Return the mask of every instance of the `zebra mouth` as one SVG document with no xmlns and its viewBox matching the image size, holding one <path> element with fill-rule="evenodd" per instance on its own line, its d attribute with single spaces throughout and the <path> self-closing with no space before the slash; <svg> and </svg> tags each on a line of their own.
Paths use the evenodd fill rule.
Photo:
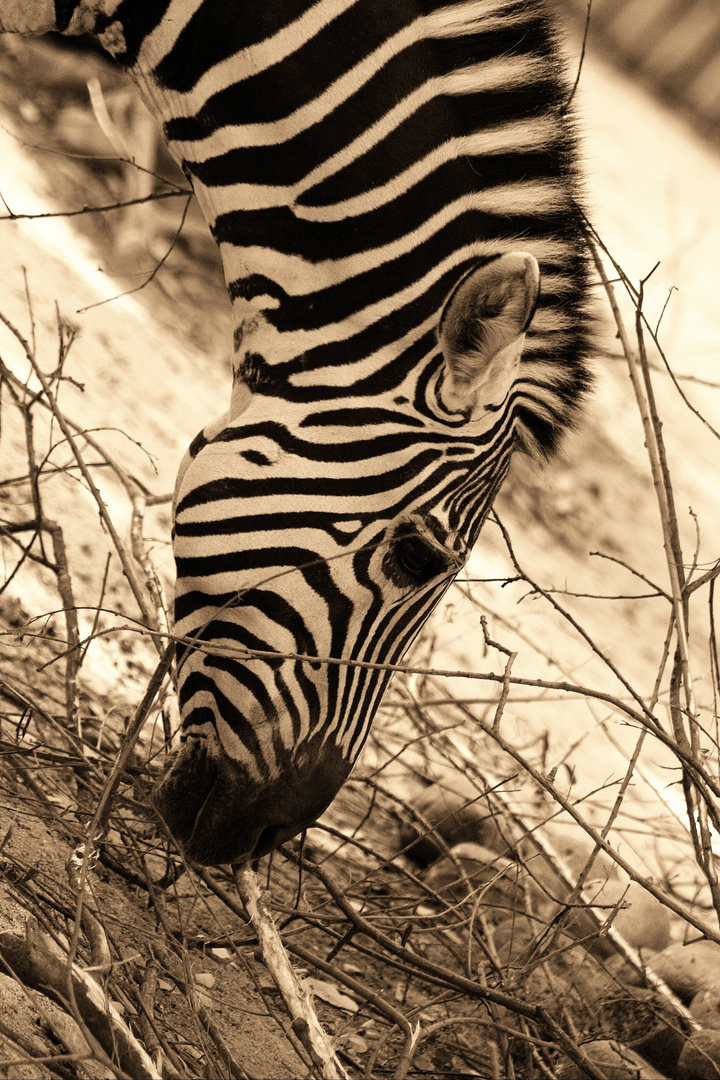
<svg viewBox="0 0 720 1080">
<path fill-rule="evenodd" d="M 291 838 L 286 836 L 280 826 L 268 826 L 263 829 L 259 836 L 252 854 L 252 858 L 256 859 L 270 853 L 282 844 L 285 840 Z"/>
<path fill-rule="evenodd" d="M 185 742 L 153 794 L 153 803 L 188 861 L 208 866 L 248 862 L 266 855 L 313 823 L 329 805 L 351 770 L 336 751 L 315 762 L 302 777 L 292 765 L 275 778 L 263 783 L 251 782 L 240 766 L 209 746 L 206 738 L 193 737 Z"/>
</svg>

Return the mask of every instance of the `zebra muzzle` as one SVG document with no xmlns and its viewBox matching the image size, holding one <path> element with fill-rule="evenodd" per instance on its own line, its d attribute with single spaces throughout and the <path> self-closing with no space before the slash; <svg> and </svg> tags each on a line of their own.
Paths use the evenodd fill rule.
<svg viewBox="0 0 720 1080">
<path fill-rule="evenodd" d="M 227 757 L 215 740 L 204 737 L 191 737 L 186 740 L 153 794 L 154 805 L 188 861 L 210 866 L 231 863 L 245 863 L 261 857 L 314 823 L 333 799 L 349 774 L 351 767 L 335 747 L 314 748 L 315 754 L 304 747 L 301 755 L 304 765 L 300 770 L 291 760 L 276 775 L 259 781 L 250 779 L 242 766 Z"/>
</svg>

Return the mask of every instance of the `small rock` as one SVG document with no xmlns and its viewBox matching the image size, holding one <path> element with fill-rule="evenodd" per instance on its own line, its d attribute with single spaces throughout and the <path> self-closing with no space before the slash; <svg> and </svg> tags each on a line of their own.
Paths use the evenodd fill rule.
<svg viewBox="0 0 720 1080">
<path fill-rule="evenodd" d="M 347 1052 L 356 1056 L 361 1056 L 369 1052 L 369 1044 L 362 1036 L 355 1034 L 351 1034 L 345 1039 L 344 1048 Z"/>
<path fill-rule="evenodd" d="M 648 963 L 648 969 L 665 981 L 668 986 L 685 1004 L 689 1004 L 701 989 L 712 989 L 720 980 L 720 945 L 703 939 L 684 945 L 677 943 L 670 946 L 652 958 Z"/>
<path fill-rule="evenodd" d="M 22 99 L 18 105 L 18 110 L 22 118 L 26 123 L 35 124 L 40 120 L 41 114 L 39 109 L 35 102 L 29 99 Z"/>
<path fill-rule="evenodd" d="M 450 902 L 462 900 L 471 892 L 481 896 L 484 912 L 489 915 L 496 911 L 500 919 L 517 910 L 524 910 L 525 886 L 532 883 L 527 874 L 517 862 L 497 854 L 491 849 L 480 844 L 467 842 L 451 847 L 450 854 L 434 862 L 424 876 L 425 884 Z"/>
<path fill-rule="evenodd" d="M 220 962 L 225 962 L 233 960 L 236 958 L 235 950 L 225 947 L 212 947 L 209 951 L 213 958 Z"/>
<path fill-rule="evenodd" d="M 156 855 L 148 852 L 144 857 L 148 875 L 151 881 L 155 882 L 159 882 L 167 875 L 168 861 L 165 856 Z"/>
<path fill-rule="evenodd" d="M 690 1012 L 692 1016 L 704 1029 L 720 1030 L 720 970 L 716 984 L 701 990 L 694 996 L 690 1005 Z"/>
<path fill-rule="evenodd" d="M 570 939 L 560 935 L 554 942 L 543 963 L 536 966 L 524 977 L 524 992 L 528 1000 L 554 1013 L 561 1001 L 563 1007 L 572 1017 L 579 1030 L 591 1031 L 596 1015 L 598 1002 L 607 998 L 612 991 L 612 981 L 603 968 L 580 944 L 572 945 Z M 606 1036 L 607 1032 L 597 1032 Z"/>
<path fill-rule="evenodd" d="M 617 867 L 603 851 L 596 852 L 593 857 L 594 845 L 574 821 L 547 821 L 536 831 L 537 839 L 548 851 L 547 855 L 539 849 L 534 839 L 524 838 L 518 845 L 520 857 L 535 882 L 544 902 L 543 910 L 551 912 L 549 918 L 558 911 L 571 893 L 566 878 L 572 887 L 586 868 L 591 857 L 593 861 L 585 886 L 585 895 L 601 904 L 606 903 L 601 891 L 610 882 L 617 883 Z M 585 940 L 595 936 L 601 955 L 607 955 L 612 951 L 604 939 L 597 938 L 597 926 L 580 902 L 564 915 L 563 928 L 573 936 Z"/>
<path fill-rule="evenodd" d="M 545 924 L 523 915 L 505 919 L 492 929 L 492 940 L 497 956 L 502 967 L 509 967 L 524 966 L 528 958 L 547 930 Z"/>
<path fill-rule="evenodd" d="M 302 980 L 302 986 L 319 999 L 339 1009 L 351 1012 L 357 1012 L 359 1007 L 356 1001 L 346 993 L 341 992 L 335 984 L 328 981 L 312 977 L 308 977 Z"/>
<path fill-rule="evenodd" d="M 501 854 L 509 853 L 511 838 L 511 825 L 502 815 L 494 815 L 478 785 L 458 775 L 451 788 L 436 782 L 410 801 L 409 807 L 426 821 L 431 830 L 449 847 L 465 842 L 474 842 L 488 847 Z M 406 849 L 406 854 L 420 865 L 427 866 L 445 852 L 445 848 L 416 819 L 401 823 L 399 830 L 399 846 Z"/>
<path fill-rule="evenodd" d="M 195 976 L 195 983 L 206 988 L 212 988 L 215 984 L 216 980 L 215 976 L 210 973 L 197 973 Z"/>
<path fill-rule="evenodd" d="M 685 1018 L 679 1014 L 673 1006 L 651 989 L 616 985 L 597 1005 L 595 1025 L 602 1036 L 620 1041 L 665 1075 L 674 1077 L 678 1060 L 684 1047 L 690 1028 Z M 608 964 L 603 964 L 604 970 L 608 973 Z"/>
<path fill-rule="evenodd" d="M 606 1080 L 665 1080 L 662 1074 L 658 1072 L 641 1057 L 623 1044 L 609 1040 L 599 1040 L 594 1042 L 584 1043 L 580 1048 L 590 1061 L 600 1069 Z M 583 1074 L 577 1064 L 565 1057 L 559 1064 L 557 1071 L 557 1080 L 582 1080 Z"/>
<path fill-rule="evenodd" d="M 604 960 L 604 965 L 605 969 L 612 977 L 625 986 L 632 987 L 641 987 L 645 985 L 645 981 L 641 974 L 629 963 L 625 959 L 622 955 L 615 953 Z M 643 950 L 642 956 L 645 963 L 648 963 L 651 953 Z"/>
<path fill-rule="evenodd" d="M 567 820 L 567 814 L 565 819 L 560 818 L 545 822 L 536 832 L 536 838 L 553 853 L 567 871 L 573 883 L 579 878 L 593 854 L 593 863 L 586 880 L 586 888 L 592 894 L 594 881 L 600 885 L 617 875 L 617 868 L 611 858 L 603 851 L 596 851 L 593 842 L 576 822 Z M 548 889 L 560 890 L 556 899 L 564 898 L 568 891 L 558 875 L 532 839 L 521 840 L 520 854 L 530 861 L 532 869 L 538 864 L 539 879 Z"/>
<path fill-rule="evenodd" d="M 615 904 L 622 901 L 622 906 L 613 919 L 613 927 L 636 949 L 647 948 L 660 952 L 670 944 L 670 917 L 666 908 L 640 885 L 627 877 L 604 851 L 594 852 L 592 841 L 571 821 L 546 822 L 536 834 L 557 858 L 559 866 L 564 867 L 573 885 L 593 857 L 592 865 L 584 887 L 584 897 L 598 907 L 601 917 L 610 915 Z M 553 899 L 560 905 L 569 894 L 568 887 L 549 859 L 539 852 L 530 839 L 519 843 L 519 853 L 530 872 L 544 890 L 548 901 Z M 565 928 L 577 938 L 588 938 L 596 934 L 595 924 L 579 906 L 565 922 Z M 610 955 L 614 949 L 603 934 L 591 948 L 594 954 L 603 957 Z"/>
<path fill-rule="evenodd" d="M 615 903 L 622 897 L 624 904 L 629 905 L 619 910 L 612 923 L 613 928 L 620 933 L 627 943 L 636 949 L 651 949 L 657 952 L 661 952 L 670 945 L 670 916 L 667 908 L 637 882 L 631 880 L 626 886 L 619 887 L 619 883 L 609 882 L 603 887 L 599 901 L 604 904 Z"/>
<path fill-rule="evenodd" d="M 709 1030 L 695 1032 L 687 1042 L 679 1058 L 677 1070 L 677 1080 L 720 1080 L 720 1032 Z"/>
</svg>

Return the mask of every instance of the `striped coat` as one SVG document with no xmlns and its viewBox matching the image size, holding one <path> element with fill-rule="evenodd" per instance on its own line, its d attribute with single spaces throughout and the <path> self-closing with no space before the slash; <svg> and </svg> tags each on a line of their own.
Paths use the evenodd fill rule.
<svg viewBox="0 0 720 1080">
<path fill-rule="evenodd" d="M 189 177 L 221 252 L 233 313 L 233 386 L 229 411 L 197 436 L 179 470 L 175 505 L 176 625 L 184 744 L 157 792 L 157 806 L 190 857 L 208 864 L 261 855 L 314 821 L 353 768 L 388 677 L 381 665 L 396 663 L 466 559 L 517 446 L 545 456 L 553 451 L 588 387 L 587 281 L 569 88 L 543 0 L 282 0 L 254 5 L 226 0 L 138 0 L 93 4 L 5 1 L 0 22 L 6 29 L 91 31 L 130 73 L 162 125 L 170 149 Z"/>
</svg>

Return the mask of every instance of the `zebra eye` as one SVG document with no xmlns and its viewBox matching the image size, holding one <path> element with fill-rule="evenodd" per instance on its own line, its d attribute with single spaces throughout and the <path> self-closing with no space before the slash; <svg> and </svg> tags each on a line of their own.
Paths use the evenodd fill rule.
<svg viewBox="0 0 720 1080">
<path fill-rule="evenodd" d="M 436 549 L 417 536 L 407 536 L 397 542 L 394 549 L 395 558 L 401 569 L 412 578 L 417 581 L 427 581 L 443 569 L 444 563 Z"/>
</svg>

